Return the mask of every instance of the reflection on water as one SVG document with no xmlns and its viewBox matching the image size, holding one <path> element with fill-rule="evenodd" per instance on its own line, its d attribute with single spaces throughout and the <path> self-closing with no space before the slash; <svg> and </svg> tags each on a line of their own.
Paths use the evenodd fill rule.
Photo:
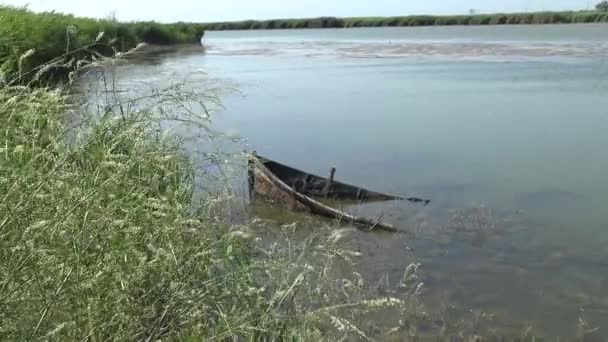
<svg viewBox="0 0 608 342">
<path fill-rule="evenodd" d="M 119 68 L 122 78 L 132 83 L 166 84 L 202 68 L 220 84 L 238 85 L 239 94 L 221 94 L 224 110 L 213 114 L 215 129 L 239 133 L 245 139 L 245 148 L 314 174 L 325 174 L 330 167 L 337 167 L 336 179 L 377 191 L 432 199 L 430 207 L 394 202 L 349 207 L 353 214 L 374 218 L 379 216 L 416 236 L 356 233 L 354 241 L 363 254 L 358 267 L 367 278 L 397 280 L 411 261 L 421 262 L 427 307 L 445 320 L 469 325 L 471 330 L 502 331 L 520 335 L 531 326 L 533 332 L 572 340 L 580 316 L 589 322 L 589 327 L 608 327 L 608 237 L 605 201 L 608 191 L 604 173 L 608 166 L 608 125 L 607 32 L 605 25 L 551 25 L 547 26 L 282 31 L 214 32 L 205 35 L 206 53 L 167 54 L 151 63 Z"/>
</svg>

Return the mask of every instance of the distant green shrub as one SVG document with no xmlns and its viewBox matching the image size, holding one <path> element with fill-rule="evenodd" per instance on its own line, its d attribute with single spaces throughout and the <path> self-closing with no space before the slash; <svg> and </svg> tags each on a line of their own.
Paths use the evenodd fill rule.
<svg viewBox="0 0 608 342">
<path fill-rule="evenodd" d="M 507 16 L 505 15 L 497 15 L 493 16 L 489 23 L 491 25 L 502 25 L 507 23 Z"/>
<path fill-rule="evenodd" d="M 597 11 L 580 11 L 578 12 L 548 12 L 526 13 L 494 14 L 463 15 L 451 16 L 439 16 L 421 15 L 401 17 L 383 17 L 337 18 L 329 17 L 302 19 L 277 19 L 265 21 L 248 21 L 204 24 L 204 30 L 236 30 L 257 29 L 261 28 L 268 29 L 334 28 L 398 26 L 424 26 L 447 25 L 494 25 L 541 24 L 574 23 L 608 22 L 608 18 L 604 13 Z"/>
</svg>

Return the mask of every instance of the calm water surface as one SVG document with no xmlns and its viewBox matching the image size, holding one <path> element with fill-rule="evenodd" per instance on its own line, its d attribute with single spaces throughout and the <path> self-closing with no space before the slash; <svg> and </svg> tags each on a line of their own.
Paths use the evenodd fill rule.
<svg viewBox="0 0 608 342">
<path fill-rule="evenodd" d="M 154 82 L 204 68 L 211 77 L 236 87 L 240 93 L 222 97 L 225 109 L 215 117 L 217 128 L 243 137 L 251 151 L 324 176 L 335 165 L 338 179 L 376 190 L 430 198 L 434 203 L 426 208 L 397 203 L 352 208 L 356 213 L 373 216 L 381 214 L 398 226 L 418 231 L 418 239 L 362 234 L 355 242 L 366 256 L 360 266 L 368 277 L 378 280 L 387 274 L 391 282 L 398 281 L 409 262 L 421 262 L 429 307 L 454 306 L 460 308 L 456 315 L 462 318 L 467 311 L 495 313 L 495 324 L 522 331 L 527 327 L 547 336 L 573 337 L 583 308 L 585 319 L 608 336 L 608 180 L 608 25 L 558 25 L 548 26 L 392 28 L 376 29 L 208 32 L 204 40 L 206 53 L 169 55 L 156 64 L 126 68 L 124 77 Z"/>
</svg>

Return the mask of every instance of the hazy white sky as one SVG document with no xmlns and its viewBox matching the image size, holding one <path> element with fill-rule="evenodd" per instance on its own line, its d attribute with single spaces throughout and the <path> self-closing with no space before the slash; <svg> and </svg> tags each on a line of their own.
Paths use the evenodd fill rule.
<svg viewBox="0 0 608 342">
<path fill-rule="evenodd" d="M 598 0 L 175 0 L 169 1 L 145 0 L 0 0 L 0 4 L 27 5 L 35 11 L 54 10 L 92 17 L 103 17 L 114 10 L 120 20 L 196 21 L 200 22 L 251 19 L 286 18 L 324 16 L 383 16 L 417 14 L 445 14 L 468 13 L 469 9 L 475 9 L 479 12 L 486 12 L 584 9 L 593 7 Z"/>
</svg>

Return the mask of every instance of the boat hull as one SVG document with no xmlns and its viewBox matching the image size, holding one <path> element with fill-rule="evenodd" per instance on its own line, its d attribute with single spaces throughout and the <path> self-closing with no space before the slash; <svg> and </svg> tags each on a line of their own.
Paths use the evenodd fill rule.
<svg viewBox="0 0 608 342">
<path fill-rule="evenodd" d="M 345 222 L 367 227 L 371 230 L 382 230 L 394 232 L 399 232 L 394 226 L 379 221 L 356 217 L 350 214 L 320 202 L 316 199 L 325 198 L 340 200 L 350 200 L 362 202 L 377 201 L 400 200 L 399 196 L 386 195 L 338 182 L 332 182 L 328 192 L 327 187 L 327 179 L 301 171 L 267 159 L 253 155 L 249 163 L 249 178 L 250 194 L 253 199 L 261 199 L 284 206 L 291 210 L 304 211 Z M 299 184 L 297 182 L 302 180 L 307 180 L 306 187 L 298 189 Z"/>
</svg>

